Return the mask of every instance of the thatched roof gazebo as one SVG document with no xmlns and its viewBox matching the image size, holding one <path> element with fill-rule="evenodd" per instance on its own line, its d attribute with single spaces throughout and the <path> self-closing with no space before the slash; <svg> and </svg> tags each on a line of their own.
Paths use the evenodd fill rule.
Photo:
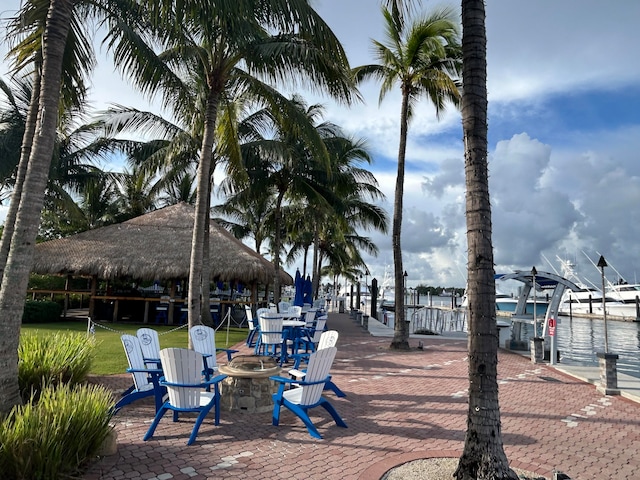
<svg viewBox="0 0 640 480">
<path fill-rule="evenodd" d="M 32 273 L 87 277 L 109 280 L 129 278 L 145 281 L 165 281 L 189 278 L 191 246 L 195 211 L 194 206 L 184 203 L 174 204 L 120 223 L 98 228 L 67 237 L 36 244 Z M 210 271 L 212 281 L 239 281 L 246 285 L 273 284 L 275 269 L 273 264 L 244 244 L 212 220 L 209 231 Z M 280 271 L 280 283 L 291 286 L 294 280 L 288 273 Z"/>
</svg>

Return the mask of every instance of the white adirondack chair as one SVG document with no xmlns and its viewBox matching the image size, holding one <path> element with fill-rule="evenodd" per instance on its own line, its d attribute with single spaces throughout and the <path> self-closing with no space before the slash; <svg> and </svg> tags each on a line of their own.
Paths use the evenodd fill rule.
<svg viewBox="0 0 640 480">
<path fill-rule="evenodd" d="M 278 356 L 283 357 L 283 348 L 287 348 L 283 344 L 283 318 L 281 314 L 265 313 L 258 318 L 259 328 L 259 335 L 255 349 L 255 354 L 261 355 Z"/>
<path fill-rule="evenodd" d="M 187 444 L 191 445 L 195 440 L 202 422 L 211 409 L 214 408 L 214 424 L 219 425 L 220 409 L 220 401 L 219 382 L 224 379 L 227 375 L 219 375 L 206 381 L 202 381 L 201 370 L 203 359 L 201 354 L 193 350 L 178 348 L 167 348 L 160 351 L 160 359 L 165 376 L 160 380 L 160 384 L 167 388 L 168 398 L 157 412 L 151 425 L 144 437 L 145 441 L 149 440 L 153 435 L 161 419 L 168 410 L 172 410 L 174 422 L 178 421 L 179 412 L 195 412 L 199 413 Z M 213 391 L 208 390 L 213 386 Z"/>
<path fill-rule="evenodd" d="M 303 379 L 306 374 L 306 369 L 301 369 L 300 364 L 304 361 L 309 361 L 310 353 L 300 353 L 294 355 L 294 366 L 288 372 L 292 379 L 299 380 Z M 337 331 L 333 330 L 329 330 L 321 333 L 319 341 L 316 348 L 317 351 L 327 348 L 336 346 L 339 335 Z M 346 397 L 346 395 L 330 378 L 325 384 L 325 390 L 331 390 L 339 397 Z"/>
<path fill-rule="evenodd" d="M 238 350 L 220 348 L 216 348 L 215 339 L 215 330 L 208 326 L 202 325 L 198 325 L 191 328 L 189 332 L 193 348 L 197 352 L 203 355 L 205 374 L 207 378 L 215 373 L 218 369 L 216 354 L 220 352 L 226 352 L 228 361 L 231 361 L 233 354 L 238 352 Z"/>
<path fill-rule="evenodd" d="M 133 385 L 123 392 L 122 396 L 115 406 L 116 413 L 124 406 L 129 404 L 137 400 L 151 396 L 155 396 L 155 402 L 156 412 L 161 407 L 166 390 L 158 384 L 163 371 L 159 368 L 148 368 L 144 360 L 141 346 L 137 337 L 129 334 L 122 334 L 121 339 L 125 353 L 129 366 L 126 371 L 132 375 Z"/>
<path fill-rule="evenodd" d="M 250 305 L 245 305 L 245 314 L 247 319 L 249 330 L 246 342 L 246 346 L 251 347 L 255 347 L 256 336 L 258 329 L 258 324 L 257 319 L 254 319 L 251 307 Z"/>
<path fill-rule="evenodd" d="M 278 313 L 286 315 L 289 311 L 289 309 L 291 306 L 290 302 L 284 301 L 280 301 L 277 306 L 278 306 Z"/>
<path fill-rule="evenodd" d="M 315 323 L 317 310 L 313 309 L 310 309 L 305 312 L 304 313 L 304 319 L 306 328 L 312 328 L 314 324 Z"/>
<path fill-rule="evenodd" d="M 346 428 L 346 424 L 328 400 L 322 396 L 326 381 L 330 380 L 329 372 L 337 351 L 337 347 L 329 347 L 317 351 L 311 354 L 306 374 L 302 381 L 277 376 L 269 378 L 279 383 L 278 392 L 273 395 L 274 407 L 272 418 L 273 426 L 279 426 L 280 413 L 282 406 L 286 407 L 301 419 L 312 437 L 321 439 L 322 437 L 309 417 L 308 410 L 320 406 L 327 410 L 337 425 Z M 296 384 L 297 388 L 285 389 L 286 385 Z"/>
<path fill-rule="evenodd" d="M 139 340 L 146 366 L 150 368 L 160 368 L 160 362 L 159 355 L 160 349 L 159 336 L 156 330 L 149 328 L 139 328 L 136 332 L 136 336 Z"/>
</svg>

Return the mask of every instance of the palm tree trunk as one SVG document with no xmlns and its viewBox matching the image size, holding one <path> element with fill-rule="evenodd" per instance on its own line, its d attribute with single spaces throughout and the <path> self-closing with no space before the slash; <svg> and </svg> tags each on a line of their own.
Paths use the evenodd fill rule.
<svg viewBox="0 0 640 480">
<path fill-rule="evenodd" d="M 47 20 L 43 37 L 43 65 L 36 133 L 32 147 L 9 253 L 0 289 L 0 376 L 0 415 L 9 412 L 11 408 L 21 402 L 18 384 L 18 346 L 22 316 L 26 295 L 26 291 L 33 259 L 33 253 L 54 145 L 58 116 L 63 56 L 71 19 L 72 5 L 71 0 L 51 0 L 49 6 Z"/>
<path fill-rule="evenodd" d="M 35 132 L 38 113 L 39 101 L 39 96 L 41 84 L 41 72 L 42 58 L 37 58 L 35 62 L 34 77 L 31 97 L 26 119 L 25 128 L 21 148 L 21 153 L 16 178 L 16 182 L 12 193 L 8 211 L 5 219 L 3 232 L 0 241 L 0 282 L 1 282 L 8 256 L 16 218 L 25 178 Z"/>
<path fill-rule="evenodd" d="M 488 185 L 487 140 L 486 40 L 484 0 L 462 0 L 463 35 L 463 82 L 462 115 L 465 150 L 466 206 L 468 254 L 469 355 L 469 394 L 467 428 L 464 450 L 454 476 L 457 480 L 488 479 L 500 480 L 507 479 L 517 480 L 517 475 L 510 468 L 503 448 L 498 397 L 497 372 L 498 333 L 496 325 L 495 298 L 490 201 Z"/>
<path fill-rule="evenodd" d="M 274 285 L 274 303 L 277 305 L 280 300 L 280 290 L 281 286 L 280 277 L 280 252 L 282 240 L 281 239 L 281 208 L 284 195 L 284 192 L 279 192 L 276 202 L 274 214 L 275 218 L 274 253 L 273 261 L 275 270 Z"/>
<path fill-rule="evenodd" d="M 200 322 L 201 311 L 203 260 L 206 223 L 206 219 L 209 215 L 208 207 L 209 203 L 207 199 L 210 194 L 210 172 L 215 134 L 215 128 L 219 98 L 218 91 L 210 86 L 205 117 L 203 138 L 197 175 L 196 207 L 192 240 L 188 289 L 188 325 L 190 329 Z"/>
<path fill-rule="evenodd" d="M 390 347 L 396 349 L 409 349 L 409 333 L 408 324 L 405 320 L 404 295 L 404 275 L 401 244 L 401 229 L 403 209 L 403 198 L 405 167 L 406 146 L 408 127 L 408 93 L 403 87 L 400 126 L 400 139 L 398 157 L 397 177 L 395 189 L 394 212 L 392 231 L 392 244 L 394 261 L 395 305 L 394 337 Z"/>
</svg>

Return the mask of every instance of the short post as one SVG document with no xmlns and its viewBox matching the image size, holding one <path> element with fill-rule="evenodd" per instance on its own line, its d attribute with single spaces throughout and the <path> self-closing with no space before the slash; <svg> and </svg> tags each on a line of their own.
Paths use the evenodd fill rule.
<svg viewBox="0 0 640 480">
<path fill-rule="evenodd" d="M 608 353 L 598 352 L 597 355 L 599 361 L 600 375 L 600 383 L 597 387 L 597 390 L 604 395 L 621 395 L 617 385 L 617 360 L 620 355 Z"/>
<path fill-rule="evenodd" d="M 544 339 L 539 337 L 535 337 L 530 339 L 530 349 L 531 359 L 532 363 L 543 363 L 544 357 Z"/>
</svg>

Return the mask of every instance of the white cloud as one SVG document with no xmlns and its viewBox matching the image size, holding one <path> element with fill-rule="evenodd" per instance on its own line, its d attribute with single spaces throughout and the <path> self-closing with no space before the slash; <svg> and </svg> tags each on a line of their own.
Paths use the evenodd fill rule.
<svg viewBox="0 0 640 480">
<path fill-rule="evenodd" d="M 489 169 L 496 271 L 543 266 L 542 254 L 553 260 L 556 255 L 575 258 L 583 275 L 597 273 L 580 251 L 585 250 L 593 259 L 598 251 L 630 280 L 634 279 L 640 256 L 640 164 L 637 160 L 640 142 L 639 102 L 640 62 L 635 61 L 640 32 L 636 24 L 640 14 L 640 2 L 604 2 L 597 0 L 534 1 L 493 0 L 487 4 L 488 68 L 490 159 Z M 409 131 L 403 234 L 404 259 L 410 286 L 419 283 L 463 286 L 466 251 L 464 208 L 464 161 L 459 113 L 451 108 L 437 121 L 432 107 L 425 100 L 418 107 Z M 393 92 L 378 106 L 378 85 L 370 82 L 361 88 L 365 102 L 348 109 L 322 98 L 308 101 L 327 105 L 327 118 L 355 136 L 366 138 L 376 161 L 372 168 L 387 199 L 385 206 L 392 215 L 399 130 L 399 92 Z M 316 0 L 312 2 L 341 39 L 354 66 L 372 62 L 370 38 L 382 39 L 383 29 L 378 2 L 345 2 L 341 0 Z M 93 102 L 98 109 L 113 102 L 145 109 L 148 102 L 121 80 L 107 57 L 102 55 L 94 80 Z M 371 273 L 381 280 L 386 266 L 392 264 L 390 235 L 371 234 L 382 252 L 368 263 Z M 17 8 L 18 0 L 5 0 L 3 10 Z M 582 109 L 567 109 L 565 101 L 577 102 Z M 422 2 L 427 10 L 440 3 Z M 459 0 L 451 0 L 445 2 L 459 8 Z M 604 100 L 598 96 L 604 92 L 611 94 Z M 605 119 L 594 125 L 591 120 Z"/>
</svg>

